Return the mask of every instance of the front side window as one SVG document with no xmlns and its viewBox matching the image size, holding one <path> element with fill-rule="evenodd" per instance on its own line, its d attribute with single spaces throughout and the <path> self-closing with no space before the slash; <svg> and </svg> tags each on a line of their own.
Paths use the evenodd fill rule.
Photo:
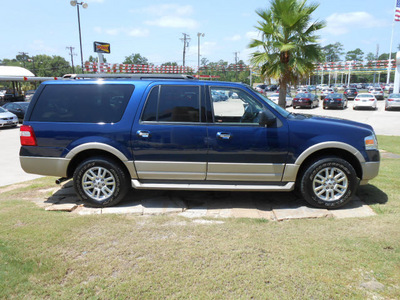
<svg viewBox="0 0 400 300">
<path fill-rule="evenodd" d="M 200 86 L 187 86 L 163 85 L 154 87 L 149 94 L 141 120 L 144 121 L 171 122 L 200 122 Z"/>
<path fill-rule="evenodd" d="M 214 87 L 210 87 L 210 93 L 214 114 L 214 123 L 236 123 L 259 124 L 259 113 L 263 108 L 262 104 L 246 92 L 240 89 L 234 88 Z"/>
</svg>

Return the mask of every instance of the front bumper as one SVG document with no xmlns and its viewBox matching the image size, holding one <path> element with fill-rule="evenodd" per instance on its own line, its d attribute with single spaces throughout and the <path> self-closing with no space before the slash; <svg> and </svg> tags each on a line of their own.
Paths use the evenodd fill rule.
<svg viewBox="0 0 400 300">
<path fill-rule="evenodd" d="M 374 178 L 378 175 L 379 171 L 380 163 L 379 161 L 376 161 L 372 162 L 367 162 L 361 163 L 362 170 L 363 174 L 363 176 L 360 182 L 360 185 L 365 185 L 369 182 L 368 181 Z"/>
</svg>

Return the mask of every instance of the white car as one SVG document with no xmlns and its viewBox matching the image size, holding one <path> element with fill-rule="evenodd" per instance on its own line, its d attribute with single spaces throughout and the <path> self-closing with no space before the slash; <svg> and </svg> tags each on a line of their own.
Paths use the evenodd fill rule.
<svg viewBox="0 0 400 300">
<path fill-rule="evenodd" d="M 400 94 L 396 93 L 398 94 L 390 94 L 386 100 L 385 103 L 385 110 L 389 110 L 393 108 L 400 108 Z"/>
<path fill-rule="evenodd" d="M 383 92 L 382 88 L 376 87 L 369 89 L 369 93 L 375 96 L 376 98 L 376 99 L 380 100 L 384 100 L 384 90 Z"/>
<path fill-rule="evenodd" d="M 1 107 L 0 108 L 0 127 L 9 127 L 7 126 L 16 127 L 18 124 L 18 118 L 16 115 Z"/>
<path fill-rule="evenodd" d="M 278 104 L 279 98 L 279 93 L 276 93 L 269 95 L 268 98 L 269 99 L 275 103 Z M 292 104 L 293 98 L 289 95 L 287 93 L 286 98 L 286 104 L 287 108 L 288 106 L 292 106 Z"/>
<path fill-rule="evenodd" d="M 377 100 L 375 96 L 373 94 L 369 93 L 359 93 L 355 98 L 353 104 L 353 109 L 355 110 L 362 107 L 363 108 L 371 108 L 375 110 L 376 110 L 377 106 Z"/>
</svg>

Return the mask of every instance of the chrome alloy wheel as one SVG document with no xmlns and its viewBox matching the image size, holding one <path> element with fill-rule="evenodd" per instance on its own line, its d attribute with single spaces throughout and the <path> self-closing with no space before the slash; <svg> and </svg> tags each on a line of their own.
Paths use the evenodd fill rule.
<svg viewBox="0 0 400 300">
<path fill-rule="evenodd" d="M 341 170 L 337 168 L 333 167 L 326 167 L 318 172 L 314 178 L 312 183 L 314 192 L 316 196 L 322 200 L 327 201 L 335 201 L 341 198 L 346 192 L 349 186 L 348 179 L 345 173 Z"/>
<path fill-rule="evenodd" d="M 84 191 L 88 196 L 94 200 L 99 201 L 106 199 L 111 196 L 112 196 L 116 188 L 116 182 L 115 178 L 111 172 L 106 169 L 102 167 L 92 167 L 85 172 L 82 178 L 82 187 Z"/>
</svg>

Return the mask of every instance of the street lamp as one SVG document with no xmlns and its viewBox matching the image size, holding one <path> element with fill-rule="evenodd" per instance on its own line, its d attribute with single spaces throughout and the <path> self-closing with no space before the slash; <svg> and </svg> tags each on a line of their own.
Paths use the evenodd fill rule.
<svg viewBox="0 0 400 300">
<path fill-rule="evenodd" d="M 81 62 L 82 72 L 84 72 L 83 59 L 82 44 L 81 31 L 80 20 L 79 5 L 83 5 L 82 6 L 85 10 L 88 6 L 88 4 L 83 2 L 78 2 L 74 0 L 70 1 L 71 6 L 76 6 L 77 8 L 78 23 L 79 33 L 80 46 Z"/>
<path fill-rule="evenodd" d="M 197 33 L 198 39 L 198 74 L 200 80 L 200 37 L 204 37 L 206 35 L 203 33 Z"/>
</svg>

